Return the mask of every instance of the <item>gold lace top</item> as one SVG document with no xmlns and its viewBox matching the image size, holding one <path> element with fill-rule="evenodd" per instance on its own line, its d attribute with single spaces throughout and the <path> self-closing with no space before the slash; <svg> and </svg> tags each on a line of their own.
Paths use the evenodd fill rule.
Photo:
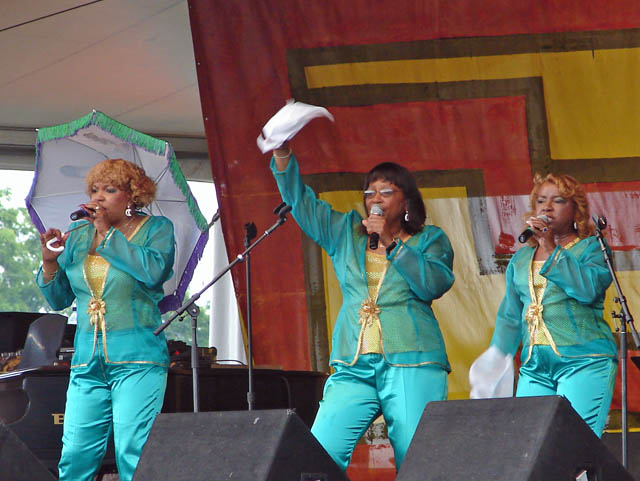
<svg viewBox="0 0 640 481">
<path fill-rule="evenodd" d="M 369 291 L 369 295 L 371 299 L 376 299 L 380 282 L 386 272 L 387 264 L 386 256 L 367 250 L 365 258 L 365 268 Z M 360 354 L 375 353 L 382 353 L 381 328 L 380 322 L 378 316 L 370 316 L 364 324 L 361 336 L 360 350 Z"/>
<path fill-rule="evenodd" d="M 98 255 L 89 254 L 86 258 L 84 268 L 85 266 L 86 279 L 92 292 L 93 292 L 96 297 L 102 297 L 107 272 L 109 264 L 105 259 Z"/>
<path fill-rule="evenodd" d="M 540 274 L 541 269 L 547 260 L 537 261 L 532 260 L 529 270 L 529 287 L 531 302 L 527 310 L 525 317 L 528 325 L 529 337 L 529 352 L 524 364 L 530 359 L 532 351 L 534 345 L 549 345 L 553 350 L 556 355 L 561 356 L 557 349 L 555 342 L 544 321 L 543 313 L 544 309 L 542 302 L 547 284 L 547 279 Z M 581 239 L 577 238 L 566 244 L 563 248 L 568 250 Z"/>
<path fill-rule="evenodd" d="M 532 270 L 533 268 L 533 288 L 536 295 L 536 298 L 541 299 L 546 286 L 546 279 L 540 275 L 540 271 L 543 265 L 546 261 L 533 261 Z M 545 345 L 551 345 L 546 334 L 546 329 L 539 327 L 534 330 L 532 344 Z M 539 324 L 544 325 L 544 321 L 543 318 Z"/>
</svg>

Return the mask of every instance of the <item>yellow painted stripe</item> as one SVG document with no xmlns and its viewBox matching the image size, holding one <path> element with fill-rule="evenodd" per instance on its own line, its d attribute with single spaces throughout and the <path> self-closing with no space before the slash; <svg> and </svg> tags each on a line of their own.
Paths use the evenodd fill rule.
<svg viewBox="0 0 640 481">
<path fill-rule="evenodd" d="M 431 188 L 423 188 L 419 189 L 423 199 L 433 199 L 462 198 L 466 198 L 467 194 L 466 187 L 462 186 L 455 186 L 453 187 Z"/>
<path fill-rule="evenodd" d="M 308 66 L 305 70 L 308 88 L 339 87 L 375 84 L 422 83 L 509 79 L 536 76 L 542 77 L 551 154 L 554 159 L 610 158 L 640 156 L 640 136 L 637 129 L 640 124 L 640 90 L 636 87 L 640 74 L 640 48 L 580 51 L 437 59 L 404 60 Z"/>
<path fill-rule="evenodd" d="M 334 87 L 373 84 L 417 83 L 447 82 L 471 80 L 485 80 L 503 78 L 515 78 L 536 76 L 540 74 L 539 54 L 520 54 L 518 55 L 475 57 L 469 57 L 445 59 L 423 59 L 352 63 L 312 66 L 305 67 L 305 74 L 308 88 Z"/>
<path fill-rule="evenodd" d="M 605 429 L 604 432 L 609 433 L 620 433 L 623 431 L 620 429 Z M 628 432 L 640 432 L 640 428 L 630 428 L 629 427 Z"/>
</svg>

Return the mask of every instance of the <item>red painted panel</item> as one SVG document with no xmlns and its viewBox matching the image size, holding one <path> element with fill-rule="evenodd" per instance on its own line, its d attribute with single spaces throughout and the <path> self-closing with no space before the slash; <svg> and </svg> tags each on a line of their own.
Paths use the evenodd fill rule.
<svg viewBox="0 0 640 481">
<path fill-rule="evenodd" d="M 350 481 L 393 481 L 396 477 L 393 448 L 387 438 L 377 443 L 373 444 L 360 443 L 356 445 L 351 462 L 347 470 L 347 475 Z"/>
<path fill-rule="evenodd" d="M 640 351 L 634 350 L 629 350 L 627 356 L 627 404 L 628 410 L 635 413 L 640 412 L 640 370 L 636 364 L 632 361 L 632 357 L 640 357 Z M 619 366 L 616 381 L 614 394 L 611 406 L 611 409 L 621 409 L 622 405 L 621 388 L 621 375 L 620 364 Z"/>
<path fill-rule="evenodd" d="M 413 170 L 483 169 L 485 178 L 486 195 L 529 194 L 531 187 L 531 179 L 525 115 L 525 101 L 523 97 L 500 97 L 449 101 L 382 104 L 361 107 L 331 108 L 336 123 L 320 120 L 309 126 L 309 130 L 313 129 L 313 135 L 300 135 L 293 144 L 301 160 L 301 169 L 304 174 L 323 172 L 365 172 L 378 163 L 386 161 L 396 161 Z M 322 142 L 322 151 L 318 152 L 318 142 Z"/>
</svg>

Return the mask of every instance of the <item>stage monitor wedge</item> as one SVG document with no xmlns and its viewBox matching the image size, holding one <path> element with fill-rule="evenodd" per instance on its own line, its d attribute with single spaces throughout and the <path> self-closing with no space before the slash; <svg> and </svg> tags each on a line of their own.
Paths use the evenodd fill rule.
<svg viewBox="0 0 640 481">
<path fill-rule="evenodd" d="M 533 397 L 445 401 L 428 403 L 400 470 L 396 481 L 574 481 L 584 469 L 589 481 L 633 481 L 632 477 L 575 411 L 563 396 Z"/>
<path fill-rule="evenodd" d="M 133 481 L 241 481 L 349 481 L 346 476 L 325 451 L 300 418 L 291 410 L 241 411 L 159 414 L 155 421 L 133 477 Z"/>
</svg>

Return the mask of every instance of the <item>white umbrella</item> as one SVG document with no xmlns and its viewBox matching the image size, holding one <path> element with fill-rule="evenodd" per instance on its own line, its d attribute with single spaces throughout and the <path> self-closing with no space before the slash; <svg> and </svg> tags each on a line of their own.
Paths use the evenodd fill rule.
<svg viewBox="0 0 640 481">
<path fill-rule="evenodd" d="M 91 167 L 108 158 L 122 158 L 141 166 L 149 177 L 157 183 L 156 200 L 144 210 L 149 214 L 165 216 L 173 222 L 176 242 L 175 251 L 174 276 L 164 284 L 165 297 L 160 304 L 162 312 L 176 309 L 180 306 L 196 265 L 201 256 L 208 238 L 208 223 L 202 214 L 178 164 L 172 147 L 169 143 L 134 130 L 97 111 L 69 123 L 39 129 L 37 139 L 36 165 L 33 183 L 25 202 L 32 220 L 40 233 L 51 227 L 63 229 L 69 224 L 69 214 L 88 199 L 84 180 Z"/>
</svg>

